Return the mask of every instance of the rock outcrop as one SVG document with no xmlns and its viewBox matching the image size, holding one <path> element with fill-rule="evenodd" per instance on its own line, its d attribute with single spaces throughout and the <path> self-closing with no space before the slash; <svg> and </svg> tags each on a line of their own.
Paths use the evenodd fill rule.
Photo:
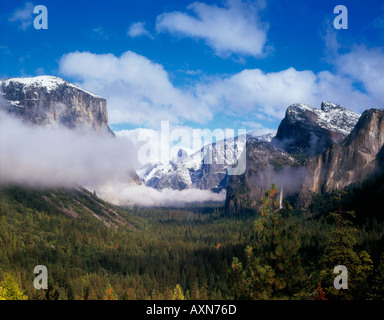
<svg viewBox="0 0 384 320">
<path fill-rule="evenodd" d="M 359 119 L 360 115 L 338 105 L 327 102 L 323 102 L 320 109 L 316 109 L 305 104 L 294 104 L 288 107 L 286 111 L 285 117 L 280 124 L 276 135 L 272 142 L 277 146 L 292 154 L 302 154 L 306 156 L 312 156 L 323 152 L 328 148 L 335 144 L 339 143 L 347 137 L 354 127 Z"/>
<path fill-rule="evenodd" d="M 330 103 L 323 103 L 320 111 L 305 105 L 293 105 L 288 108 L 286 115 L 279 128 L 277 136 L 272 141 L 272 145 L 258 143 L 247 140 L 247 168 L 244 175 L 237 177 L 232 177 L 227 189 L 226 210 L 230 213 L 244 212 L 248 209 L 255 210 L 269 184 L 273 182 L 283 189 L 285 198 L 291 192 L 297 208 L 305 208 L 312 200 L 312 194 L 329 192 L 349 186 L 358 186 L 371 177 L 384 170 L 384 111 L 377 109 L 366 110 L 361 116 L 346 109 Z M 280 170 L 276 171 L 271 165 L 277 163 Z"/>
<path fill-rule="evenodd" d="M 31 125 L 46 126 L 57 126 L 61 125 L 70 128 L 84 128 L 92 130 L 100 134 L 108 133 L 114 135 L 108 126 L 108 118 L 106 100 L 101 97 L 86 91 L 60 78 L 51 76 L 41 76 L 29 78 L 11 78 L 0 82 L 0 86 L 2 97 L 2 102 L 0 108 L 23 119 L 24 122 Z"/>
<path fill-rule="evenodd" d="M 258 139 L 248 139 L 246 147 L 246 170 L 242 175 L 236 176 L 230 176 L 230 182 L 227 188 L 227 192 L 225 206 L 227 212 L 233 214 L 257 209 L 264 194 L 265 190 L 269 187 L 272 182 L 281 185 L 288 184 L 289 176 L 292 175 L 299 179 L 299 164 L 297 160 L 285 151 L 277 148 L 267 141 L 262 141 Z"/>
<path fill-rule="evenodd" d="M 304 185 L 304 189 L 307 189 L 314 193 L 323 192 L 328 192 L 337 189 L 341 189 L 352 184 L 360 184 L 371 175 L 380 163 L 380 157 L 384 143 L 384 111 L 379 109 L 369 109 L 364 112 L 356 125 L 350 134 L 343 142 L 328 149 L 323 153 L 306 161 L 304 166 L 309 170 Z"/>
</svg>

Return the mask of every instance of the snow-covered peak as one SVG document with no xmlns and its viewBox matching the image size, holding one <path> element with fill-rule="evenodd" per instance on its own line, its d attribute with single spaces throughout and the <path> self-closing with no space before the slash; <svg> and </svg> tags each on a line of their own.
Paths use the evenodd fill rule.
<svg viewBox="0 0 384 320">
<path fill-rule="evenodd" d="M 343 110 L 347 110 L 347 109 L 343 107 L 338 104 L 332 103 L 327 101 L 323 101 L 321 105 L 321 110 L 325 112 L 330 112 L 338 110 L 345 111 Z"/>
<path fill-rule="evenodd" d="M 298 121 L 310 121 L 314 123 L 317 123 L 320 127 L 328 129 L 334 132 L 339 132 L 347 136 L 352 130 L 360 117 L 360 114 L 356 113 L 341 106 L 337 104 L 331 103 L 324 100 L 321 105 L 321 109 L 317 109 L 305 104 L 299 104 L 299 103 L 291 105 L 287 110 L 287 115 L 291 122 Z"/>
<path fill-rule="evenodd" d="M 48 93 L 57 89 L 61 86 L 65 85 L 66 86 L 72 87 L 85 92 L 90 95 L 96 98 L 103 98 L 83 89 L 59 77 L 51 76 L 43 75 L 45 76 L 10 78 L 6 80 L 0 81 L 0 84 L 7 86 L 12 83 L 19 83 L 23 85 L 25 89 L 36 87 L 45 88 Z"/>
<path fill-rule="evenodd" d="M 247 139 L 251 138 L 258 139 L 262 141 L 271 142 L 271 140 L 275 137 L 277 130 L 274 130 L 273 132 L 266 134 L 260 135 L 259 132 L 255 131 L 250 131 L 252 132 L 247 133 Z"/>
</svg>

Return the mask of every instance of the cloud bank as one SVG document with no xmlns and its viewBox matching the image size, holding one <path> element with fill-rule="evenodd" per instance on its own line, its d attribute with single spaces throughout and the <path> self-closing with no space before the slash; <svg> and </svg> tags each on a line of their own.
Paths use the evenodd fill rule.
<svg viewBox="0 0 384 320">
<path fill-rule="evenodd" d="M 372 96 L 360 91 L 354 87 L 352 79 L 342 75 L 334 74 L 328 71 L 324 71 L 317 73 L 309 70 L 299 71 L 292 67 L 282 71 L 266 73 L 259 69 L 247 69 L 233 75 L 225 77 L 220 76 L 213 79 L 210 83 L 204 84 L 199 84 L 197 87 L 198 95 L 204 100 L 207 105 L 225 105 L 228 109 L 240 114 L 245 115 L 251 112 L 256 111 L 272 119 L 283 119 L 286 108 L 293 103 L 305 103 L 315 107 L 319 107 L 322 101 L 326 100 L 341 104 L 355 111 L 365 109 L 367 105 L 371 104 L 376 98 L 372 99 Z"/>
<path fill-rule="evenodd" d="M 370 107 L 381 107 L 384 99 L 383 80 L 384 53 L 382 49 L 376 48 L 354 47 L 350 52 L 332 57 L 334 71 L 325 70 L 316 73 L 310 70 L 298 70 L 292 67 L 274 72 L 266 72 L 260 69 L 245 69 L 237 73 L 226 75 L 222 74 L 211 76 L 201 75 L 192 85 L 177 88 L 171 81 L 172 77 L 161 65 L 131 51 L 127 51 L 119 57 L 112 54 L 96 54 L 88 52 L 74 52 L 64 55 L 60 61 L 60 73 L 77 80 L 79 86 L 104 96 L 108 102 L 110 124 L 129 124 L 137 126 L 158 129 L 162 120 L 166 120 L 175 125 L 182 125 L 187 122 L 203 124 L 214 119 L 216 115 L 223 114 L 247 117 L 251 114 L 257 114 L 260 119 L 279 120 L 283 118 L 286 108 L 293 103 L 305 103 L 318 108 L 323 100 L 340 104 L 358 113 Z"/>
<path fill-rule="evenodd" d="M 109 181 L 129 180 L 137 161 L 135 157 L 135 150 L 130 140 L 97 135 L 94 133 L 69 129 L 61 127 L 31 127 L 26 125 L 19 120 L 3 112 L 0 112 L 0 183 L 16 183 L 34 186 L 70 186 L 74 184 L 87 185 L 99 185 Z"/>
<path fill-rule="evenodd" d="M 137 157 L 137 147 L 126 138 L 115 138 L 108 136 L 101 136 L 94 133 L 58 127 L 32 127 L 26 125 L 19 120 L 0 110 L 0 185 L 17 184 L 33 187 L 49 188 L 54 187 L 70 187 L 74 185 L 82 185 L 91 191 L 95 190 L 100 197 L 112 203 L 119 205 L 154 206 L 178 206 L 196 202 L 213 201 L 224 201 L 225 193 L 217 194 L 210 191 L 193 189 L 180 191 L 176 190 L 157 190 L 138 184 L 132 180 L 136 178 L 134 171 L 138 164 Z"/>
<path fill-rule="evenodd" d="M 158 190 L 141 185 L 129 185 L 122 183 L 121 184 L 105 185 L 98 189 L 97 194 L 102 198 L 112 203 L 122 206 L 129 206 L 136 205 L 148 207 L 167 206 L 167 207 L 176 206 L 182 206 L 199 202 L 214 201 L 220 202 L 225 200 L 225 193 L 224 189 L 221 193 L 214 193 L 208 190 L 192 189 L 178 190 L 166 189 Z"/>
</svg>

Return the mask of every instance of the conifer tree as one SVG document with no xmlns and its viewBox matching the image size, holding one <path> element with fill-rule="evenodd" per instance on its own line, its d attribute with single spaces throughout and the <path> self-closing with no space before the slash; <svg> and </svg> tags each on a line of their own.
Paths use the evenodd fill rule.
<svg viewBox="0 0 384 320">
<path fill-rule="evenodd" d="M 334 223 L 328 235 L 322 260 L 323 268 L 320 274 L 327 296 L 331 299 L 341 299 L 366 298 L 367 292 L 367 278 L 371 273 L 373 268 L 373 264 L 368 253 L 365 251 L 358 253 L 354 251 L 357 240 L 358 231 L 349 219 L 355 216 L 355 212 L 331 213 Z M 347 269 L 348 275 L 347 279 L 348 289 L 336 289 L 333 284 L 334 280 L 337 275 L 333 273 L 334 267 L 339 265 L 344 265 Z"/>
<path fill-rule="evenodd" d="M 373 282 L 372 293 L 370 294 L 370 298 L 380 300 L 384 300 L 384 253 L 382 253 L 380 257 L 380 259 L 379 264 L 377 268 L 375 268 Z"/>
<path fill-rule="evenodd" d="M 284 201 L 281 207 L 277 185 L 272 184 L 270 189 L 265 192 L 265 196 L 262 200 L 261 215 L 255 222 L 256 238 L 255 253 L 263 259 L 259 260 L 271 268 L 274 274 L 273 289 L 273 295 L 289 294 L 287 295 L 297 294 L 301 289 L 304 274 L 301 264 L 299 252 L 300 245 L 300 241 L 297 224 L 292 221 L 291 216 L 292 208 L 289 203 Z"/>
<path fill-rule="evenodd" d="M 247 284 L 246 275 L 244 270 L 242 264 L 237 257 L 234 257 L 232 261 L 231 267 L 228 272 L 229 272 L 229 277 L 231 293 L 232 293 L 235 300 L 246 299 L 248 298 L 247 293 Z"/>
</svg>

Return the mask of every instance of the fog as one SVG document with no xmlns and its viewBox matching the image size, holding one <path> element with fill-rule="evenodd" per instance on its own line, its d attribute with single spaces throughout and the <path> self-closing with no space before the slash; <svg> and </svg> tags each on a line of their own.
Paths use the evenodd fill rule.
<svg viewBox="0 0 384 320">
<path fill-rule="evenodd" d="M 140 165 L 137 159 L 137 147 L 129 139 L 122 137 L 101 136 L 89 131 L 68 129 L 62 126 L 55 126 L 43 127 L 26 125 L 20 120 L 0 110 L 0 185 L 18 184 L 31 187 L 47 188 L 56 187 L 69 187 L 75 185 L 81 185 L 92 191 L 96 191 L 98 196 L 114 204 L 127 205 L 149 206 L 174 205 L 178 206 L 187 203 L 212 200 L 217 201 L 224 200 L 225 194 L 217 194 L 207 191 L 193 189 L 181 191 L 173 190 L 158 191 L 132 181 L 135 175 L 134 169 Z"/>
<path fill-rule="evenodd" d="M 191 189 L 179 190 L 166 189 L 158 190 L 141 185 L 129 185 L 122 183 L 124 184 L 105 185 L 99 189 L 99 193 L 97 195 L 106 200 L 112 203 L 123 206 L 128 206 L 137 205 L 150 207 L 165 206 L 181 206 L 198 202 L 213 201 L 225 201 L 225 190 L 219 193 L 214 193 L 208 190 Z"/>
<path fill-rule="evenodd" d="M 303 167 L 285 167 L 274 174 L 270 181 L 273 182 L 280 187 L 278 188 L 283 190 L 283 197 L 290 196 L 300 191 L 305 179 L 307 172 L 307 168 Z"/>
</svg>

